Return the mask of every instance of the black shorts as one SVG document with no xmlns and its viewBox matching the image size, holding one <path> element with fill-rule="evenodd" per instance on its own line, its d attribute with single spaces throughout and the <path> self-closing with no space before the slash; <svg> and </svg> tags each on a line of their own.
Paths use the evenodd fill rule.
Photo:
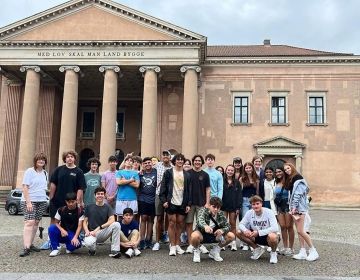
<svg viewBox="0 0 360 280">
<path fill-rule="evenodd" d="M 267 239 L 268 235 L 264 235 L 266 236 L 256 236 L 255 239 L 255 243 L 259 245 L 268 246 L 270 245 L 268 244 Z"/>
<path fill-rule="evenodd" d="M 210 234 L 205 232 L 203 232 L 202 231 L 203 239 L 202 243 L 206 244 L 207 243 L 218 243 L 217 239 L 216 241 L 216 236 L 214 234 Z"/>
<path fill-rule="evenodd" d="M 168 208 L 165 208 L 165 210 L 168 215 L 172 215 L 176 214 L 186 216 L 186 214 L 185 209 L 180 206 L 174 205 L 170 203 Z"/>
<path fill-rule="evenodd" d="M 138 201 L 138 213 L 141 215 L 155 216 L 155 204 L 150 204 L 142 201 Z"/>
</svg>

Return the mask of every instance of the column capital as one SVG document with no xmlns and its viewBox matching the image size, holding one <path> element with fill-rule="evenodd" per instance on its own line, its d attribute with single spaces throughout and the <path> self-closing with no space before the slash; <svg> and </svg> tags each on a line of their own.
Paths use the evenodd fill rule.
<svg viewBox="0 0 360 280">
<path fill-rule="evenodd" d="M 180 70 L 183 74 L 184 73 L 189 70 L 193 70 L 197 72 L 197 73 L 201 72 L 201 67 L 197 65 L 185 65 L 181 67 Z"/>
<path fill-rule="evenodd" d="M 65 66 L 61 66 L 59 69 L 60 72 L 64 72 L 68 70 L 72 70 L 76 73 L 80 72 L 80 67 L 75 65 L 63 65 Z"/>
<path fill-rule="evenodd" d="M 144 74 L 146 71 L 151 70 L 157 73 L 159 73 L 161 70 L 162 69 L 158 66 L 141 66 L 139 69 L 140 72 Z"/>
<path fill-rule="evenodd" d="M 104 65 L 99 67 L 99 71 L 103 73 L 104 72 L 106 72 L 106 70 L 112 70 L 117 73 L 120 72 L 120 67 L 116 65 Z"/>
<path fill-rule="evenodd" d="M 20 69 L 21 72 L 26 72 L 28 70 L 33 70 L 38 73 L 41 71 L 40 67 L 38 66 L 21 66 Z"/>
</svg>

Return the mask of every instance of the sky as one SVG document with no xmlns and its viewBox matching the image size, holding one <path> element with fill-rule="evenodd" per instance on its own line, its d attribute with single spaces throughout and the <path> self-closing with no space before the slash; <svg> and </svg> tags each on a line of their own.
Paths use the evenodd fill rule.
<svg viewBox="0 0 360 280">
<path fill-rule="evenodd" d="M 303 0 L 299 1 L 291 0 L 163 0 L 114 0 L 114 1 L 176 25 L 207 37 L 208 45 L 262 45 L 264 39 L 270 39 L 273 45 L 288 45 L 326 51 L 360 54 L 360 0 Z M 0 27 L 2 27 L 65 2 L 65 0 L 0 0 Z"/>
</svg>

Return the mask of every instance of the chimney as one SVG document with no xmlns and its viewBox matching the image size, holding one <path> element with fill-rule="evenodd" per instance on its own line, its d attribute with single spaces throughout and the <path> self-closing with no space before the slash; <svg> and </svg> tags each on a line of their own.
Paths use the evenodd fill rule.
<svg viewBox="0 0 360 280">
<path fill-rule="evenodd" d="M 264 46 L 271 46 L 271 44 L 270 39 L 265 39 L 263 42 Z"/>
</svg>

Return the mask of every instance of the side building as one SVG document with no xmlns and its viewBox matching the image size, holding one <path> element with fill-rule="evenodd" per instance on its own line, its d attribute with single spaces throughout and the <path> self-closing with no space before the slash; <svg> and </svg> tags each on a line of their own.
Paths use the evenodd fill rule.
<svg viewBox="0 0 360 280">
<path fill-rule="evenodd" d="M 352 54 L 328 52 L 283 45 L 274 45 L 267 39 L 261 45 L 245 46 L 208 46 L 206 37 L 109 0 L 72 0 L 2 28 L 0 35 L 0 189 L 5 190 L 21 186 L 23 173 L 32 163 L 33 154 L 37 151 L 44 151 L 49 157 L 49 173 L 61 162 L 61 152 L 67 149 L 75 149 L 80 155 L 79 166 L 85 170 L 87 158 L 98 155 L 104 164 L 109 155 L 116 154 L 121 160 L 127 151 L 146 156 L 158 155 L 162 150 L 181 151 L 189 158 L 196 153 L 215 153 L 218 164 L 227 165 L 236 155 L 249 162 L 256 153 L 264 157 L 264 165 L 276 166 L 285 161 L 293 162 L 310 184 L 314 205 L 360 206 L 360 57 Z"/>
</svg>

